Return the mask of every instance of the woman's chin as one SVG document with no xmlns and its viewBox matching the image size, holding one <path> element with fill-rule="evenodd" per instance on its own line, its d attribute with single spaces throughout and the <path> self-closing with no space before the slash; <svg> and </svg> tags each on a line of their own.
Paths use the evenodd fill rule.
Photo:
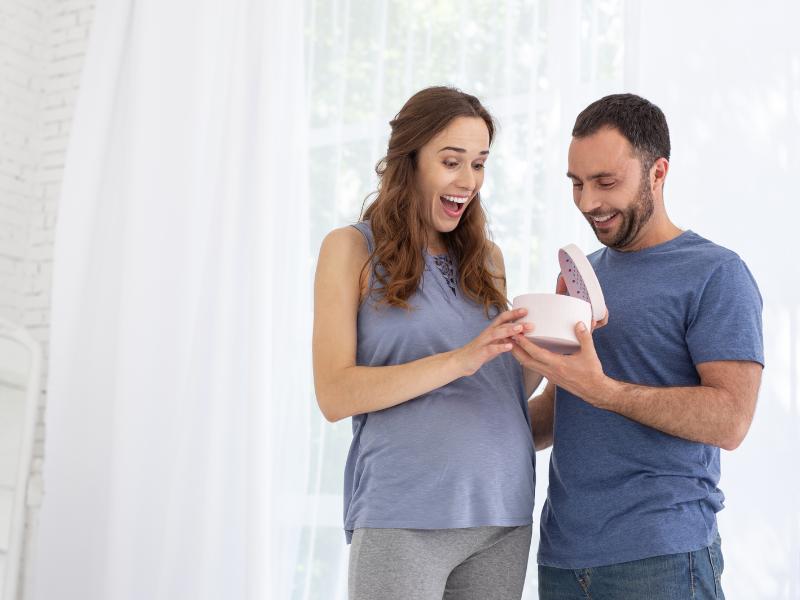
<svg viewBox="0 0 800 600">
<path fill-rule="evenodd" d="M 460 222 L 460 219 L 452 222 L 444 223 L 437 223 L 435 227 L 436 231 L 443 234 L 450 233 L 456 229 Z"/>
</svg>

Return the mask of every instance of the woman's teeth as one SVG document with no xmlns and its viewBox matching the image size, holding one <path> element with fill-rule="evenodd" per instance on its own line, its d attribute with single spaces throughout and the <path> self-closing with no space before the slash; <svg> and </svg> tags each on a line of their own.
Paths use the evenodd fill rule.
<svg viewBox="0 0 800 600">
<path fill-rule="evenodd" d="M 447 215 L 452 218 L 458 218 L 463 210 L 469 197 L 465 196 L 450 196 L 442 195 L 440 198 L 444 210 Z"/>
</svg>

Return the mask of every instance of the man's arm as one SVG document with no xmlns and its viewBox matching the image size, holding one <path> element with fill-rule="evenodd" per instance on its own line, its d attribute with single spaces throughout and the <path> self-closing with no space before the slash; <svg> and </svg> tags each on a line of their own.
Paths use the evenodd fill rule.
<svg viewBox="0 0 800 600">
<path fill-rule="evenodd" d="M 762 366 L 756 362 L 736 361 L 715 361 L 696 365 L 701 378 L 701 385 L 692 387 L 653 387 L 629 384 L 606 378 L 606 383 L 585 399 L 595 406 L 615 412 L 643 424 L 675 436 L 720 447 L 726 450 L 733 450 L 741 444 L 752 422 L 762 373 Z"/>
<path fill-rule="evenodd" d="M 754 413 L 762 371 L 761 364 L 748 361 L 712 361 L 697 365 L 702 385 L 689 387 L 654 387 L 630 384 L 614 380 L 604 374 L 589 332 L 579 324 L 576 328 L 576 334 L 581 344 L 581 351 L 569 356 L 557 355 L 536 346 L 522 336 L 515 336 L 514 354 L 525 366 L 541 373 L 552 383 L 567 390 L 596 407 L 615 412 L 643 424 L 675 436 L 732 450 L 739 446 L 747 433 Z"/>
<path fill-rule="evenodd" d="M 542 393 L 532 398 L 528 402 L 528 408 L 531 424 L 532 433 L 536 450 L 542 450 L 552 445 L 553 441 L 554 408 L 555 392 L 555 385 L 548 382 Z"/>
</svg>

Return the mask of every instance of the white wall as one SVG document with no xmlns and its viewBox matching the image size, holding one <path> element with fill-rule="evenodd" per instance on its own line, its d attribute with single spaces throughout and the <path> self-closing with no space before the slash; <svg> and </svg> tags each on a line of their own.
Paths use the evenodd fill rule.
<svg viewBox="0 0 800 600">
<path fill-rule="evenodd" d="M 53 237 L 57 214 L 57 203 L 70 127 L 94 6 L 94 0 L 0 0 L 0 316 L 25 325 L 42 345 L 45 359 L 42 386 L 46 382 L 49 326 L 50 288 L 53 259 Z M 41 500 L 41 475 L 44 433 L 43 418 L 46 402 L 46 388 L 41 394 L 32 477 L 29 490 L 25 556 L 29 555 Z M 23 558 L 23 579 L 19 598 L 24 598 L 28 583 L 28 561 Z"/>
<path fill-rule="evenodd" d="M 800 598 L 800 487 L 795 464 L 800 452 L 800 378 L 800 265 L 797 261 L 797 228 L 800 215 L 795 180 L 800 169 L 800 41 L 795 30 L 800 19 L 800 3 L 765 0 L 756 6 L 750 2 L 697 2 L 673 0 L 668 9 L 640 0 L 641 19 L 638 45 L 627 50 L 649 59 L 626 73 L 626 87 L 658 102 L 668 118 L 673 145 L 671 168 L 665 190 L 666 207 L 676 222 L 736 251 L 747 263 L 759 285 L 764 300 L 765 368 L 755 417 L 747 438 L 735 452 L 722 452 L 721 488 L 726 496 L 726 508 L 718 515 L 726 564 L 723 582 L 728 598 Z"/>
</svg>

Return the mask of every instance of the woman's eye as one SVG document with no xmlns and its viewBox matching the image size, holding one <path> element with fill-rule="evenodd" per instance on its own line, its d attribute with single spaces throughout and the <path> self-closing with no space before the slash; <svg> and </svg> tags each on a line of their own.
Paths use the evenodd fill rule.
<svg viewBox="0 0 800 600">
<path fill-rule="evenodd" d="M 483 163 L 480 163 L 473 165 L 473 168 L 477 170 L 482 170 L 486 167 L 485 166 Z"/>
<path fill-rule="evenodd" d="M 443 161 L 443 163 L 446 167 L 451 168 L 457 167 L 459 163 L 454 161 Z"/>
</svg>

